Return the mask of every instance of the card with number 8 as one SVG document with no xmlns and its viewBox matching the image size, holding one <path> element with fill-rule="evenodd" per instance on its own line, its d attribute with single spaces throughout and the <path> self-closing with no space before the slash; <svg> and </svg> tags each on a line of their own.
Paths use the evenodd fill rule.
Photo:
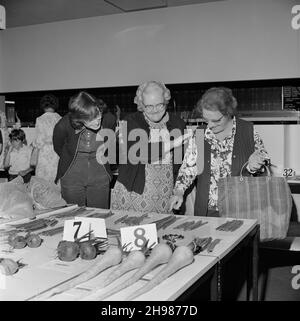
<svg viewBox="0 0 300 321">
<path fill-rule="evenodd" d="M 157 235 L 156 224 L 151 223 L 153 224 L 148 224 L 135 226 L 125 227 L 120 229 L 121 235 L 121 244 L 125 251 L 140 250 L 146 245 L 146 244 L 148 240 L 148 245 L 157 244 Z"/>
</svg>

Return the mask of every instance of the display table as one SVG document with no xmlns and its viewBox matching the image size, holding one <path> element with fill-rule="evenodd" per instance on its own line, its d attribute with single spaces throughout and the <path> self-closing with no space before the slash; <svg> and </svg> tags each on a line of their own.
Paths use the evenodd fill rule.
<svg viewBox="0 0 300 321">
<path fill-rule="evenodd" d="M 241 246 L 250 245 L 252 261 L 252 277 L 248 285 L 253 288 L 253 300 L 257 299 L 257 255 L 258 233 L 259 229 L 256 220 L 244 219 L 242 225 L 233 232 L 216 230 L 217 227 L 231 219 L 225 218 L 182 216 L 178 216 L 178 220 L 165 229 L 158 229 L 158 235 L 161 240 L 164 234 L 181 234 L 185 237 L 175 243 L 179 245 L 185 245 L 189 243 L 196 237 L 209 237 L 222 239 L 212 252 L 203 251 L 196 255 L 194 262 L 174 274 L 151 291 L 138 297 L 137 300 L 158 301 L 175 300 L 194 284 L 209 277 L 211 281 L 211 300 L 222 300 L 222 287 L 221 266 Z M 44 241 L 40 247 L 34 248 L 15 249 L 12 253 L 8 252 L 7 246 L 0 244 L 0 257 L 11 258 L 15 260 L 20 260 L 27 265 L 15 274 L 5 278 L 5 283 L 0 290 L 0 300 L 33 300 L 36 295 L 54 286 L 71 278 L 87 269 L 94 264 L 94 260 L 88 261 L 79 258 L 72 262 L 63 262 L 56 258 L 56 249 L 59 242 L 62 238 L 62 232 L 52 236 L 43 236 Z M 73 289 L 51 298 L 51 300 L 76 300 L 88 293 L 95 287 L 111 272 L 113 268 L 109 268 L 96 277 Z M 123 300 L 150 279 L 162 267 L 162 265 L 145 276 L 135 284 L 106 299 L 108 300 Z M 107 228 L 116 231 L 125 226 L 124 223 L 113 223 L 126 214 L 137 217 L 138 213 L 113 211 L 113 215 L 105 219 Z M 185 231 L 174 228 L 179 225 L 190 220 L 194 221 L 201 220 L 208 223 L 192 231 Z M 65 218 L 66 208 L 54 211 L 59 222 L 55 227 L 63 225 L 64 221 L 73 217 Z M 148 214 L 141 224 L 151 223 L 167 216 L 160 214 Z M 90 216 L 99 213 L 99 218 L 109 210 L 87 209 L 87 211 L 75 216 Z M 17 222 L 8 222 L 0 225 L 0 232 L 4 233 L 12 228 L 12 224 L 29 221 L 25 219 Z M 117 246 L 117 239 L 108 235 L 109 245 Z M 136 271 L 132 271 L 115 281 L 112 285 L 122 281 Z M 37 218 L 53 216 L 53 212 L 39 213 Z M 57 215 L 61 210 L 62 218 Z"/>
</svg>

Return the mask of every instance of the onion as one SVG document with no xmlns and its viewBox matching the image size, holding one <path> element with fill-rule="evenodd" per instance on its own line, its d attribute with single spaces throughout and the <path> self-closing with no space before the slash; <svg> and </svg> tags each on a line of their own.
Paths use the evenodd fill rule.
<svg viewBox="0 0 300 321">
<path fill-rule="evenodd" d="M 42 242 L 42 239 L 38 236 L 40 235 L 34 234 L 32 234 L 28 233 L 25 238 L 26 240 L 26 244 L 27 242 L 28 247 L 32 248 L 36 248 L 40 246 Z"/>
<path fill-rule="evenodd" d="M 79 246 L 76 242 L 66 241 L 60 241 L 57 248 L 57 254 L 59 259 L 63 261 L 72 261 L 76 259 L 79 254 Z"/>
<path fill-rule="evenodd" d="M 96 256 L 97 252 L 96 248 L 92 243 L 91 241 L 87 241 L 79 243 L 80 245 L 80 255 L 81 259 L 90 260 L 94 259 Z"/>
<path fill-rule="evenodd" d="M 4 258 L 0 259 L 0 270 L 2 274 L 7 275 L 11 275 L 15 274 L 18 270 L 19 268 L 19 264 L 13 260 L 11 259 Z"/>
<path fill-rule="evenodd" d="M 26 241 L 24 236 L 20 236 L 20 235 L 13 234 L 8 237 L 8 241 L 9 245 L 16 249 L 20 249 L 25 247 L 26 245 Z"/>
</svg>

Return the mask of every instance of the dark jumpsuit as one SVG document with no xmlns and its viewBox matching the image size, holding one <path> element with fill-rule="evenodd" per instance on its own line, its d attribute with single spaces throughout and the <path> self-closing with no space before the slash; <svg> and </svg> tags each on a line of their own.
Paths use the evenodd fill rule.
<svg viewBox="0 0 300 321">
<path fill-rule="evenodd" d="M 78 143 L 77 151 L 71 164 L 67 171 L 61 179 L 61 183 L 62 195 L 66 202 L 76 204 L 83 206 L 103 208 L 109 208 L 110 177 L 103 165 L 98 163 L 96 159 L 96 153 L 97 149 L 104 141 L 96 141 L 96 132 L 86 128 L 82 130 Z"/>
</svg>

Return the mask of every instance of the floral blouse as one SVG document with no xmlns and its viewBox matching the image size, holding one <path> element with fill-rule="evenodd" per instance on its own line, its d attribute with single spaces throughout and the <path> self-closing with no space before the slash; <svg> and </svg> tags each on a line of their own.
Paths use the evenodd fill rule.
<svg viewBox="0 0 300 321">
<path fill-rule="evenodd" d="M 217 204 L 218 202 L 218 182 L 220 178 L 224 178 L 231 175 L 232 156 L 235 133 L 236 133 L 236 120 L 234 116 L 232 130 L 231 134 L 222 141 L 218 140 L 213 132 L 207 127 L 205 131 L 204 138 L 211 146 L 211 167 L 210 180 L 209 195 L 208 208 L 211 209 L 218 210 Z M 183 162 L 179 171 L 174 189 L 174 193 L 179 192 L 184 193 L 186 189 L 190 186 L 198 174 L 196 162 L 197 156 L 197 149 L 194 136 L 189 142 L 184 158 Z M 261 138 L 258 133 L 254 130 L 254 136 L 255 150 L 259 150 L 268 155 Z"/>
</svg>

